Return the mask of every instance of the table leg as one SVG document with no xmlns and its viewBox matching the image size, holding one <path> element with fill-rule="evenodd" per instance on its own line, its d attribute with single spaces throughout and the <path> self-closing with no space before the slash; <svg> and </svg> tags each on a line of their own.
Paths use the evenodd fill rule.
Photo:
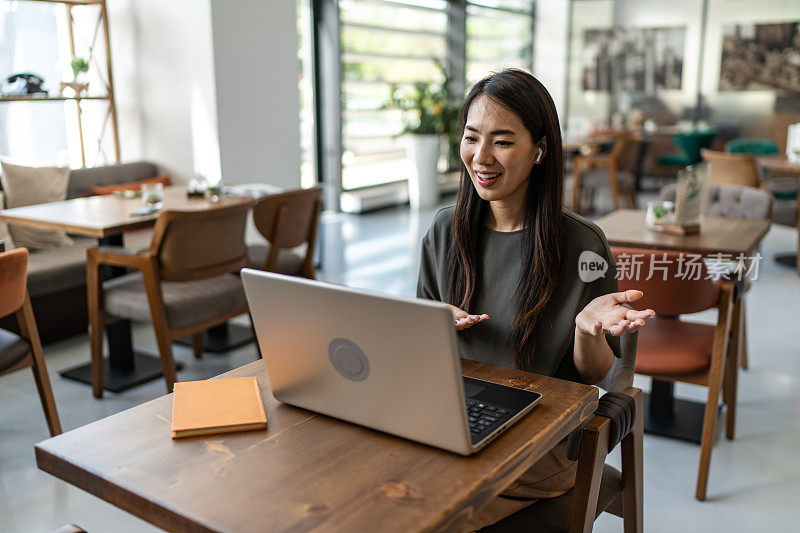
<svg viewBox="0 0 800 533">
<path fill-rule="evenodd" d="M 688 400 L 676 399 L 674 395 L 674 382 L 653 379 L 650 393 L 644 395 L 644 408 L 645 412 L 644 431 L 648 433 L 696 443 L 700 445 L 702 432 L 705 404 Z"/>
<path fill-rule="evenodd" d="M 134 351 L 131 332 L 131 322 L 127 320 L 121 320 L 105 326 L 106 337 L 108 341 L 109 357 L 104 359 L 104 389 L 113 392 L 121 392 L 156 379 L 161 378 L 163 374 L 159 358 L 150 354 Z M 91 364 L 87 363 L 61 371 L 60 376 L 91 385 Z M 103 279 L 108 279 L 125 275 L 128 271 L 123 267 L 104 267 Z M 123 245 L 122 234 L 100 239 L 99 245 Z M 176 363 L 176 370 L 183 369 L 182 363 Z"/>
<path fill-rule="evenodd" d="M 242 326 L 237 324 L 226 323 L 207 329 L 204 344 L 204 351 L 219 353 L 224 353 L 248 344 L 254 341 L 252 330 L 249 326 Z M 173 342 L 181 345 L 192 346 L 191 337 L 183 337 Z"/>
</svg>

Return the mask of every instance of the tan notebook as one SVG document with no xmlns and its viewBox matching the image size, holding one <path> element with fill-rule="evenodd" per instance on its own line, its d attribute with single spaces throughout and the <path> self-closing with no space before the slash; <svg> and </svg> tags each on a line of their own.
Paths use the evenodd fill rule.
<svg viewBox="0 0 800 533">
<path fill-rule="evenodd" d="M 211 379 L 201 381 L 177 382 L 174 387 L 172 425 L 172 437 L 177 438 L 219 433 L 263 428 L 267 428 L 267 419 L 257 377 L 243 377 L 239 378 Z"/>
</svg>

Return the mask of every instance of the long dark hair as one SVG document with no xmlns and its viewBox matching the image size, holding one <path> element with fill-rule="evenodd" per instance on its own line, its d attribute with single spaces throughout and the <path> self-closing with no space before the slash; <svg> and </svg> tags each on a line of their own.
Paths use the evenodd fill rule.
<svg viewBox="0 0 800 533">
<path fill-rule="evenodd" d="M 543 85 L 531 75 L 518 69 L 507 69 L 482 79 L 472 87 L 460 110 L 460 126 L 464 128 L 470 107 L 478 97 L 485 95 L 494 103 L 503 106 L 517 115 L 528 130 L 534 143 L 546 138 L 546 154 L 541 162 L 532 167 L 524 203 L 523 269 L 518 284 L 515 305 L 516 316 L 510 336 L 513 346 L 513 363 L 519 369 L 532 369 L 535 340 L 532 334 L 542 311 L 554 293 L 562 260 L 563 227 L 562 222 L 562 193 L 563 161 L 562 142 L 556 109 L 552 99 Z M 462 163 L 460 181 L 447 257 L 447 271 L 451 273 L 449 303 L 472 313 L 481 311 L 472 308 L 480 280 L 483 246 L 482 238 L 488 202 L 480 198 L 471 181 L 466 168 Z M 469 329 L 460 332 L 463 338 L 469 339 Z"/>
</svg>

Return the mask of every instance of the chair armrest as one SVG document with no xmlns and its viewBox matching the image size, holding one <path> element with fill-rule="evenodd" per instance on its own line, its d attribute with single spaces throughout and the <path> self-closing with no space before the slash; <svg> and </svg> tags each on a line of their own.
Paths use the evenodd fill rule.
<svg viewBox="0 0 800 533">
<path fill-rule="evenodd" d="M 618 444 L 633 430 L 637 415 L 636 402 L 636 396 L 642 392 L 638 389 L 630 386 L 623 392 L 608 392 L 599 399 L 599 405 L 595 412 L 595 418 L 601 417 L 609 419 L 610 423 L 608 453 Z M 583 432 L 581 427 L 569 435 L 567 441 L 567 458 L 571 460 L 578 460 L 580 453 L 580 446 Z"/>
<path fill-rule="evenodd" d="M 107 246 L 92 247 L 87 249 L 87 266 L 95 267 L 101 265 L 119 266 L 124 267 L 139 268 L 151 259 L 148 251 L 137 250 L 118 246 Z"/>
</svg>

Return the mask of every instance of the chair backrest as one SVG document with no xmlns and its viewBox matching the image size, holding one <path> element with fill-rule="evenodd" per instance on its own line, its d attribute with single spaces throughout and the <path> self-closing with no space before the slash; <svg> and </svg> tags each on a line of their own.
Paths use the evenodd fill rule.
<svg viewBox="0 0 800 533">
<path fill-rule="evenodd" d="M 643 147 L 642 140 L 640 139 L 628 136 L 624 139 L 624 143 L 619 152 L 617 159 L 617 169 L 632 172 L 637 168 L 638 161 Z M 617 148 L 615 144 L 615 149 Z"/>
<path fill-rule="evenodd" d="M 732 154 L 704 149 L 700 152 L 703 159 L 708 162 L 709 169 L 708 172 L 709 183 L 739 185 L 759 188 L 761 182 L 759 170 L 754 156 L 746 154 Z"/>
<path fill-rule="evenodd" d="M 638 332 L 626 333 L 620 336 L 621 353 L 621 357 L 615 360 L 606 377 L 596 385 L 607 391 L 614 392 L 622 392 L 632 385 L 635 371 L 635 365 L 638 336 Z"/>
<path fill-rule="evenodd" d="M 745 186 L 725 184 L 709 184 L 708 189 L 708 201 L 705 214 L 709 216 L 727 218 L 758 219 L 771 220 L 774 214 L 776 202 L 772 194 L 763 190 Z M 676 184 L 669 184 L 662 188 L 659 194 L 659 201 L 676 201 Z"/>
<path fill-rule="evenodd" d="M 674 316 L 687 313 L 693 313 L 716 307 L 719 301 L 719 287 L 708 277 L 708 273 L 701 256 L 682 252 L 651 250 L 636 248 L 610 247 L 617 264 L 619 290 L 641 290 L 644 294 L 643 298 L 630 305 L 636 310 L 652 309 L 659 315 Z"/>
<path fill-rule="evenodd" d="M 29 256 L 28 250 L 24 248 L 18 248 L 7 252 L 0 253 L 0 318 L 4 317 L 18 310 L 24 304 L 26 289 L 28 256 Z"/>
<path fill-rule="evenodd" d="M 235 204 L 194 211 L 163 211 L 157 219 L 151 244 L 150 253 L 157 258 L 161 279 L 175 281 L 206 278 L 228 272 L 236 272 L 246 264 L 247 251 L 244 237 L 247 216 L 251 203 L 243 201 Z"/>
<path fill-rule="evenodd" d="M 311 189 L 299 189 L 279 194 L 266 196 L 258 200 L 253 208 L 253 220 L 258 231 L 274 246 L 280 248 L 294 248 L 312 239 L 317 228 L 320 209 L 322 190 L 319 186 Z"/>
<path fill-rule="evenodd" d="M 709 130 L 707 131 L 695 131 L 676 134 L 673 138 L 673 142 L 683 153 L 692 165 L 702 160 L 701 155 L 702 149 L 709 147 L 716 135 L 716 130 Z"/>
<path fill-rule="evenodd" d="M 740 138 L 728 141 L 725 146 L 725 151 L 731 153 L 759 155 L 766 155 L 779 154 L 778 144 L 771 139 L 765 138 Z"/>
</svg>

